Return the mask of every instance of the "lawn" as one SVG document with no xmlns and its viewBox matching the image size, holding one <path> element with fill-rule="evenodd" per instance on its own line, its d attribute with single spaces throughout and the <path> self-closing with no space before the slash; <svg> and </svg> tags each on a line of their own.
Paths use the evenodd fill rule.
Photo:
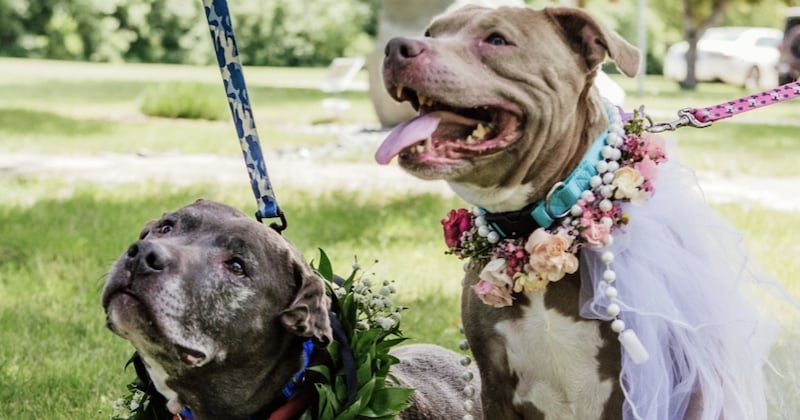
<svg viewBox="0 0 800 420">
<path fill-rule="evenodd" d="M 101 182 L 70 183 L 51 177 L 13 178 L 0 171 L 0 419 L 51 417 L 70 419 L 105 418 L 111 401 L 122 394 L 133 373 L 123 369 L 132 348 L 106 330 L 99 297 L 105 275 L 113 262 L 134 239 L 144 222 L 202 197 L 223 201 L 252 214 L 253 205 L 244 176 L 240 187 L 204 183 L 187 188 L 155 183 L 112 185 Z M 152 152 L 240 154 L 230 122 L 146 118 L 138 111 L 143 92 L 156 86 L 183 81 L 216 87 L 217 69 L 179 66 L 105 65 L 0 59 L 0 153 L 90 154 Z M 414 340 L 455 348 L 460 340 L 458 313 L 460 262 L 445 254 L 438 223 L 448 210 L 463 204 L 457 199 L 427 194 L 395 194 L 384 192 L 303 191 L 274 186 L 291 223 L 286 235 L 310 260 L 316 257 L 318 248 L 324 248 L 338 272 L 347 272 L 355 257 L 379 279 L 397 280 L 400 303 L 409 307 L 403 320 L 404 332 Z M 757 112 L 764 121 L 745 124 L 724 122 L 705 130 L 684 129 L 675 135 L 689 164 L 719 173 L 800 177 L 800 139 L 795 134 L 800 115 L 790 104 Z M 312 87 L 324 78 L 324 69 L 246 69 L 265 149 L 318 145 L 335 139 L 330 135 L 307 135 L 293 129 L 327 119 L 319 103 L 327 95 Z M 797 232 L 800 213 L 770 211 L 759 207 L 725 205 L 717 208 L 744 232 L 756 258 L 782 282 L 800 294 Z M 721 85 L 702 85 L 699 94 L 688 95 L 653 78 L 654 90 L 642 99 L 658 111 L 692 105 L 705 105 L 744 94 L 740 89 Z M 376 125 L 366 92 L 348 92 L 354 111 L 340 122 Z M 624 85 L 633 93 L 636 85 Z"/>
<path fill-rule="evenodd" d="M 207 96 L 219 93 L 219 109 L 225 114 L 225 102 L 217 68 L 168 65 L 124 65 L 68 63 L 0 58 L 0 152 L 73 153 L 211 153 L 236 156 L 240 153 L 229 120 L 180 120 L 146 117 L 139 110 L 146 94 L 189 83 Z M 696 169 L 718 171 L 723 173 L 780 176 L 800 176 L 800 138 L 796 134 L 800 118 L 800 102 L 795 101 L 753 111 L 731 120 L 717 122 L 711 129 L 686 129 L 666 134 L 679 142 L 682 159 Z M 336 134 L 311 133 L 303 127 L 332 121 L 321 101 L 332 96 L 319 90 L 326 76 L 326 69 L 298 69 L 296 74 L 281 68 L 246 68 L 246 74 L 257 125 L 265 150 L 311 147 L 335 140 Z M 628 92 L 627 107 L 631 109 L 645 103 L 657 122 L 672 120 L 677 109 L 690 106 L 701 107 L 746 95 L 741 88 L 720 84 L 701 84 L 697 92 L 688 93 L 656 76 L 648 77 L 643 98 L 636 95 L 636 80 L 613 76 Z M 359 125 L 373 129 L 379 126 L 366 92 L 345 92 L 337 96 L 350 102 L 351 110 L 332 122 Z M 369 160 L 372 156 L 364 155 L 359 160 Z"/>
</svg>

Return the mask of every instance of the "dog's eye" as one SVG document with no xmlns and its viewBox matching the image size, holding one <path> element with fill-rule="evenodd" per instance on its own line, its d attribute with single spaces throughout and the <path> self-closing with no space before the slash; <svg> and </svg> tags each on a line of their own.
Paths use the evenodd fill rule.
<svg viewBox="0 0 800 420">
<path fill-rule="evenodd" d="M 158 228 L 158 232 L 163 235 L 168 234 L 173 231 L 174 226 L 170 223 L 168 223 L 163 225 Z"/>
<path fill-rule="evenodd" d="M 486 42 L 490 44 L 495 46 L 499 46 L 508 45 L 508 41 L 501 35 L 497 33 L 493 33 L 486 38 Z"/>
<path fill-rule="evenodd" d="M 245 274 L 244 264 L 242 260 L 238 258 L 233 258 L 226 262 L 226 266 L 231 273 L 237 276 L 244 276 Z"/>
</svg>

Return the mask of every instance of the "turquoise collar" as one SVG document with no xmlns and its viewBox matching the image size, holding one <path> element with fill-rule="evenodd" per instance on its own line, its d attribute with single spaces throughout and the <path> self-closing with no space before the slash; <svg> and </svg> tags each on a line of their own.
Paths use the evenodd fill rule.
<svg viewBox="0 0 800 420">
<path fill-rule="evenodd" d="M 555 184 L 544 199 L 540 200 L 517 211 L 497 213 L 490 213 L 484 210 L 484 217 L 494 231 L 505 238 L 526 237 L 539 227 L 548 228 L 558 219 L 567 215 L 572 207 L 577 203 L 584 191 L 591 190 L 590 181 L 592 177 L 598 175 L 597 164 L 603 160 L 602 151 L 609 133 L 607 128 L 596 139 L 590 147 L 579 164 L 565 180 Z M 607 112 L 617 112 L 612 106 L 606 105 Z"/>
</svg>

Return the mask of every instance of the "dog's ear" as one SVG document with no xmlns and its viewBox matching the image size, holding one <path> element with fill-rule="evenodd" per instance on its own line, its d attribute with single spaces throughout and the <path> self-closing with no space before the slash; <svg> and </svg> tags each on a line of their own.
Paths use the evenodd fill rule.
<svg viewBox="0 0 800 420">
<path fill-rule="evenodd" d="M 306 264 L 295 261 L 293 264 L 294 276 L 296 287 L 296 294 L 290 306 L 281 313 L 280 318 L 281 322 L 286 329 L 292 333 L 304 337 L 313 337 L 319 345 L 326 346 L 332 339 L 332 332 L 328 312 L 330 304 L 330 300 L 326 293 L 324 281 Z"/>
<path fill-rule="evenodd" d="M 573 48 L 584 56 L 589 69 L 593 70 L 604 62 L 607 56 L 613 60 L 621 72 L 630 77 L 635 76 L 639 69 L 640 55 L 639 50 L 613 31 L 608 30 L 591 16 L 579 9 L 564 7 L 544 8 L 545 12 L 563 31 Z"/>
</svg>

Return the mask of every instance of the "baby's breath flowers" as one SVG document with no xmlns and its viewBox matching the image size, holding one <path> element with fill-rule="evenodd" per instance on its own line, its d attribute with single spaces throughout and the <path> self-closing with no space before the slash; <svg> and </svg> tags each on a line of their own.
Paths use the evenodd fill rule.
<svg viewBox="0 0 800 420">
<path fill-rule="evenodd" d="M 315 407 L 306 412 L 310 417 L 324 419 L 353 418 L 392 418 L 409 406 L 408 399 L 414 389 L 386 385 L 392 379 L 389 375 L 389 368 L 400 361 L 388 352 L 405 340 L 400 329 L 401 313 L 405 308 L 394 303 L 392 298 L 397 292 L 394 281 L 376 282 L 366 274 L 358 262 L 353 264 L 350 276 L 346 279 L 335 279 L 330 262 L 324 251 L 320 250 L 320 259 L 315 269 L 326 281 L 331 299 L 331 311 L 340 322 L 349 341 L 357 371 L 358 392 L 352 402 L 347 401 L 347 392 L 345 382 L 346 368 L 342 362 L 342 344 L 336 341 L 327 347 L 333 366 L 311 369 L 321 374 L 323 380 L 315 384 L 319 397 Z"/>
<path fill-rule="evenodd" d="M 127 385 L 129 393 L 123 397 L 114 400 L 111 405 L 111 412 L 109 416 L 109 420 L 135 420 L 144 419 L 149 401 L 149 396 L 138 388 L 135 383 Z"/>
</svg>

